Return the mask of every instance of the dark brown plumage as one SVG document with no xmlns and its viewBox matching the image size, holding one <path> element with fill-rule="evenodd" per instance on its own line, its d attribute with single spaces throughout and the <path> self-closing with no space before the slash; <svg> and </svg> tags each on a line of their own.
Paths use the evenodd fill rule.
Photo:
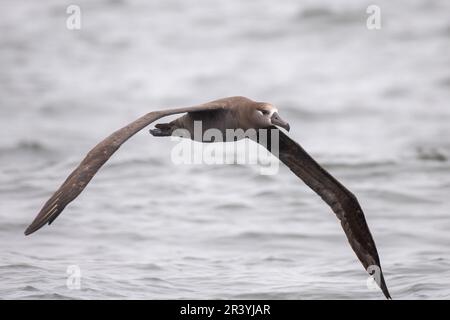
<svg viewBox="0 0 450 320">
<path fill-rule="evenodd" d="M 121 145 L 132 136 L 153 122 L 163 117 L 175 114 L 184 113 L 187 114 L 167 124 L 159 124 L 150 132 L 156 136 L 168 136 L 176 129 L 186 129 L 192 133 L 192 122 L 199 119 L 206 124 L 203 130 L 210 128 L 217 128 L 222 131 L 226 129 L 253 129 L 267 128 L 278 130 L 274 125 L 281 126 L 288 130 L 290 125 L 281 119 L 273 106 L 266 103 L 255 102 L 243 97 L 230 97 L 191 107 L 151 112 L 115 132 L 102 141 L 91 150 L 80 164 L 46 203 L 25 232 L 26 236 L 36 231 L 46 224 L 51 224 L 70 202 L 74 200 L 84 189 L 96 173 Z M 340 221 L 349 242 L 354 251 L 366 270 L 370 272 L 371 265 L 380 268 L 380 286 L 386 298 L 391 299 L 384 279 L 376 247 L 361 208 L 355 196 L 317 163 L 301 146 L 279 130 L 279 154 L 274 153 L 285 164 L 329 205 Z M 272 151 L 270 138 L 265 147 Z"/>
<path fill-rule="evenodd" d="M 283 132 L 279 131 L 279 159 L 297 176 L 302 180 L 314 191 L 329 205 L 340 221 L 349 242 L 354 251 L 366 270 L 370 271 L 369 266 L 376 266 L 380 268 L 380 281 L 379 285 L 387 299 L 391 299 L 389 292 L 384 279 L 376 246 L 368 226 L 363 212 L 356 197 L 345 187 L 323 168 L 297 143 L 291 139 Z M 270 140 L 267 145 L 270 151 Z M 274 126 L 272 130 L 278 130 Z"/>
</svg>

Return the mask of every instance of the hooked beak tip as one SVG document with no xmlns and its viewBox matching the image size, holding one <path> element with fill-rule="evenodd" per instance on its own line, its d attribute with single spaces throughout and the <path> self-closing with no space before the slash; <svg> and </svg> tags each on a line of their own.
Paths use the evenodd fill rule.
<svg viewBox="0 0 450 320">
<path fill-rule="evenodd" d="M 279 116 L 277 112 L 275 112 L 272 116 L 271 120 L 273 125 L 275 125 L 283 128 L 287 131 L 289 132 L 290 131 L 290 127 L 289 123 L 285 121 Z"/>
</svg>

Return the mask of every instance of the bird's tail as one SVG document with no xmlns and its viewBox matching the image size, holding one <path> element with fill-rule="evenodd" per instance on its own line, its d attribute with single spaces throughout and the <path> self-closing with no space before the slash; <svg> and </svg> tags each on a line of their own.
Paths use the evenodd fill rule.
<svg viewBox="0 0 450 320">
<path fill-rule="evenodd" d="M 150 129 L 149 132 L 154 136 L 171 136 L 175 128 L 175 125 L 172 123 L 160 123 L 155 125 L 155 129 Z"/>
</svg>

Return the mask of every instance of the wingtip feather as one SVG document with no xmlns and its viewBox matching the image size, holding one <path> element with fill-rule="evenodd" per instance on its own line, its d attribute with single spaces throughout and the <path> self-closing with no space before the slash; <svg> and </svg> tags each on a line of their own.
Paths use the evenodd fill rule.
<svg viewBox="0 0 450 320">
<path fill-rule="evenodd" d="M 392 300 L 392 298 L 387 287 L 387 285 L 384 278 L 384 274 L 382 272 L 381 275 L 380 288 L 387 300 Z"/>
<path fill-rule="evenodd" d="M 25 236 L 27 236 L 33 233 L 42 227 L 42 225 L 38 225 L 33 222 L 34 223 L 30 224 L 24 232 Z"/>
</svg>

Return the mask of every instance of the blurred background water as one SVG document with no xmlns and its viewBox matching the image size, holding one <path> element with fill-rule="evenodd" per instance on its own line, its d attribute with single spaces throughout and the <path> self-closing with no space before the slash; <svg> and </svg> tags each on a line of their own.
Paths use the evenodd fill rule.
<svg viewBox="0 0 450 320">
<path fill-rule="evenodd" d="M 48 1 L 0 0 L 0 298 L 57 298 L 96 299 L 129 298 L 164 299 L 168 298 L 381 299 L 381 292 L 368 290 L 364 270 L 354 255 L 332 210 L 282 165 L 277 175 L 261 176 L 257 167 L 231 165 L 215 166 L 175 165 L 169 160 L 174 141 L 152 138 L 145 129 L 121 148 L 92 181 L 84 193 L 51 225 L 26 238 L 22 233 L 47 199 L 92 146 L 114 130 L 151 110 L 196 104 L 227 96 L 240 95 L 275 104 L 291 125 L 290 135 L 359 197 L 376 242 L 393 299 L 450 299 L 450 98 L 450 2 L 446 1 L 251 1 L 189 1 L 175 0 L 153 1 Z M 81 6 L 81 30 L 66 29 L 66 8 L 70 3 Z M 368 31 L 366 7 L 372 3 L 381 7 L 382 29 Z M 66 284 L 70 264 L 81 267 L 81 290 L 69 289 Z"/>
</svg>

